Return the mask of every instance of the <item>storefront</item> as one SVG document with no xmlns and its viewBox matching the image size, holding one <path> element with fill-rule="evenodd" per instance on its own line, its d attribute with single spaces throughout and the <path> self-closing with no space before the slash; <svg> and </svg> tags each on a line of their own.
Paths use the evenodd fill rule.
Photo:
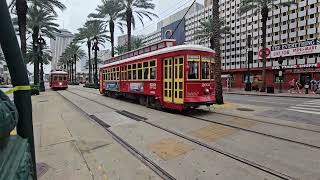
<svg viewBox="0 0 320 180">
<path fill-rule="evenodd" d="M 289 89 L 289 81 L 295 79 L 299 81 L 303 86 L 308 81 L 312 80 L 310 79 L 320 80 L 320 63 L 313 64 L 308 64 L 296 65 L 282 66 L 283 70 L 283 79 L 282 84 L 284 89 Z M 231 80 L 232 88 L 244 88 L 247 80 L 247 76 L 248 72 L 247 69 L 239 69 L 235 70 L 223 71 L 223 77 L 227 74 L 230 80 Z M 280 67 L 278 66 L 274 66 L 272 67 L 268 67 L 266 72 L 266 76 L 267 86 L 274 86 L 275 88 L 279 88 L 280 81 L 279 77 L 279 73 Z M 250 81 L 253 86 L 261 86 L 262 80 L 262 68 L 254 68 L 250 70 Z M 227 83 L 223 82 L 223 86 L 226 87 Z M 225 82 L 227 78 L 224 78 L 221 80 Z"/>
</svg>

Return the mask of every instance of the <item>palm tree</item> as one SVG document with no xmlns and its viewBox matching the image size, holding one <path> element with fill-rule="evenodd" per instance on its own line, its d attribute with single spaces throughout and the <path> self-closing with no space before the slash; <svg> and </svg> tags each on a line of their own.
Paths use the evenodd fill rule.
<svg viewBox="0 0 320 180">
<path fill-rule="evenodd" d="M 77 44 L 76 42 L 72 42 L 65 50 L 60 59 L 61 63 L 63 64 L 67 64 L 70 68 L 71 79 L 70 77 L 71 82 L 75 82 L 76 81 L 76 62 L 80 60 L 81 58 L 85 57 L 85 53 L 83 49 L 78 45 Z M 75 75 L 72 74 L 74 73 Z M 75 67 L 73 67 L 74 65 Z"/>
<path fill-rule="evenodd" d="M 33 5 L 39 7 L 40 9 L 44 9 L 48 10 L 52 12 L 56 15 L 55 7 L 56 8 L 63 10 L 67 7 L 57 0 L 12 0 L 9 6 L 9 9 L 10 7 L 12 13 L 16 14 L 18 18 L 19 33 L 21 44 L 21 50 L 24 57 L 26 56 L 27 48 L 26 40 L 27 22 L 27 18 L 28 6 L 32 6 Z"/>
<path fill-rule="evenodd" d="M 122 15 L 124 20 L 126 21 L 127 29 L 127 38 L 128 36 L 127 50 L 130 51 L 132 50 L 131 45 L 131 35 L 132 27 L 135 28 L 135 17 L 137 17 L 144 26 L 143 19 L 145 16 L 151 20 L 152 20 L 152 16 L 154 17 L 158 17 L 158 16 L 150 11 L 148 10 L 154 10 L 155 6 L 153 2 L 152 4 L 152 0 L 120 0 L 124 8 Z"/>
<path fill-rule="evenodd" d="M 132 49 L 136 49 L 140 48 L 144 46 L 144 43 L 142 41 L 144 40 L 141 38 L 135 37 L 137 38 L 132 38 Z"/>
<path fill-rule="evenodd" d="M 39 32 L 43 33 L 44 36 L 55 39 L 54 38 L 56 37 L 52 34 L 59 31 L 58 29 L 59 25 L 53 22 L 56 21 L 56 16 L 49 10 L 44 9 L 40 9 L 35 6 L 32 6 L 29 11 L 28 13 L 27 22 L 28 22 L 27 26 L 28 32 L 32 33 L 32 39 L 33 51 L 36 56 L 38 49 L 38 45 L 37 43 L 39 35 Z M 34 83 L 37 84 L 39 83 L 39 63 L 36 58 L 34 61 Z"/>
<path fill-rule="evenodd" d="M 120 20 L 121 16 L 120 11 L 123 10 L 123 7 L 121 3 L 117 0 L 102 0 L 102 5 L 98 5 L 98 6 L 96 9 L 97 13 L 96 14 L 94 13 L 90 14 L 89 17 L 97 18 L 104 21 L 106 25 L 107 24 L 108 25 L 110 34 L 111 50 L 111 56 L 114 57 L 114 38 L 115 24 L 117 24 L 117 27 L 121 30 L 119 31 L 123 32 L 123 24 Z"/>
<path fill-rule="evenodd" d="M 76 41 L 83 42 L 83 43 L 86 42 L 87 43 L 88 53 L 88 63 L 90 64 L 89 67 L 89 83 L 92 83 L 92 79 L 91 52 L 91 43 L 93 38 L 97 36 L 97 37 L 101 37 L 100 40 L 101 43 L 105 43 L 105 40 L 110 38 L 105 34 L 108 31 L 104 30 L 104 28 L 102 22 L 102 21 L 97 20 L 93 20 L 91 21 L 87 21 L 83 27 L 78 29 L 79 32 L 76 34 L 75 39 Z"/>
<path fill-rule="evenodd" d="M 127 46 L 123 45 L 117 45 L 115 48 L 115 53 L 118 55 L 122 54 L 126 52 L 127 52 Z"/>
<path fill-rule="evenodd" d="M 253 15 L 254 14 L 260 13 L 262 18 L 261 20 L 262 24 L 262 59 L 263 65 L 262 74 L 262 78 L 263 84 L 262 82 L 261 92 L 265 92 L 266 88 L 266 64 L 267 60 L 266 51 L 266 36 L 268 13 L 275 8 L 284 7 L 289 7 L 296 4 L 294 0 L 289 0 L 285 2 L 276 3 L 277 0 L 243 0 L 240 7 L 238 10 L 238 14 L 243 14 L 249 11 L 253 11 Z"/>
<path fill-rule="evenodd" d="M 228 27 L 224 26 L 224 21 L 220 19 L 218 33 L 217 31 L 218 36 L 216 37 L 216 34 L 213 32 L 216 32 L 216 23 L 213 18 L 213 16 L 206 21 L 202 21 L 200 22 L 200 26 L 196 33 L 195 39 L 200 39 L 201 42 L 208 39 L 210 40 L 210 48 L 214 50 L 215 50 L 216 55 L 214 69 L 215 75 L 214 80 L 215 78 L 215 85 L 216 103 L 219 104 L 223 104 L 223 97 L 221 79 L 221 66 L 220 47 L 220 43 L 221 35 L 230 33 L 230 27 Z M 219 38 L 216 40 L 214 39 Z"/>
</svg>

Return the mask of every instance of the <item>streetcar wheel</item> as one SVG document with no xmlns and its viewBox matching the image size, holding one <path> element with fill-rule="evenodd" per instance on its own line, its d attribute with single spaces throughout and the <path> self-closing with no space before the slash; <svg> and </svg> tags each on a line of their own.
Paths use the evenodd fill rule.
<svg viewBox="0 0 320 180">
<path fill-rule="evenodd" d="M 140 96 L 139 99 L 139 103 L 144 106 L 148 105 L 147 104 L 146 99 L 144 96 Z"/>
</svg>

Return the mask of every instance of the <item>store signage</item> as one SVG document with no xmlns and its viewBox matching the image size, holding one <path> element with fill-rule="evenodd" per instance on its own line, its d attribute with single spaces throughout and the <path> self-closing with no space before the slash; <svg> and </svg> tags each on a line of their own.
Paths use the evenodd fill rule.
<svg viewBox="0 0 320 180">
<path fill-rule="evenodd" d="M 284 65 L 283 64 L 282 69 L 291 69 L 306 68 L 320 68 L 320 63 L 316 63 L 318 64 L 309 64 L 293 65 Z M 278 66 L 274 66 L 270 68 L 273 70 L 278 70 L 281 68 Z"/>
<path fill-rule="evenodd" d="M 271 46 L 271 52 L 269 56 L 266 57 L 269 58 L 273 58 L 290 56 L 301 55 L 307 54 L 320 53 L 320 40 L 316 39 L 315 40 L 311 40 L 294 43 L 289 44 L 285 44 L 276 46 Z M 261 50 L 262 49 L 259 49 L 259 53 Z M 259 57 L 260 59 L 262 58 L 260 57 Z"/>
<path fill-rule="evenodd" d="M 307 68 L 303 69 L 288 69 L 284 72 L 288 74 L 289 73 L 298 73 L 296 74 L 303 73 L 309 73 L 316 72 L 320 72 L 320 68 Z"/>
</svg>

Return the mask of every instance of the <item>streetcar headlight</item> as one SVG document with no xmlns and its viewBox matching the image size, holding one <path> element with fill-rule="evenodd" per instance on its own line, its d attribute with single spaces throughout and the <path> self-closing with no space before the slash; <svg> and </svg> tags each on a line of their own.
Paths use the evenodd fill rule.
<svg viewBox="0 0 320 180">
<path fill-rule="evenodd" d="M 208 95 L 210 92 L 210 90 L 206 88 L 204 91 L 204 94 Z"/>
<path fill-rule="evenodd" d="M 62 84 L 62 82 L 59 82 L 60 87 Z"/>
</svg>

